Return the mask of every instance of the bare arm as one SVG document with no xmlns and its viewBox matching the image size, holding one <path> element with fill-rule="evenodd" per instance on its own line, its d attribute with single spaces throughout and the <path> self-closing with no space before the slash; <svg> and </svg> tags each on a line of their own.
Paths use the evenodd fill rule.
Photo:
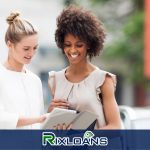
<svg viewBox="0 0 150 150">
<path fill-rule="evenodd" d="M 121 129 L 121 122 L 120 115 L 117 103 L 115 98 L 114 91 L 115 93 L 115 88 L 111 77 L 110 76 L 106 76 L 106 78 L 103 85 L 101 87 L 102 95 L 103 99 L 103 103 L 104 111 L 106 122 L 106 126 L 105 126 L 99 129 Z"/>
<path fill-rule="evenodd" d="M 19 119 L 17 123 L 17 127 L 20 127 L 33 124 L 37 123 L 41 123 L 46 119 L 46 115 L 45 117 L 44 115 L 39 117 L 33 118 L 23 118 L 25 117 L 19 118 Z"/>
<path fill-rule="evenodd" d="M 48 112 L 50 112 L 56 107 L 66 109 L 70 108 L 69 107 L 69 102 L 66 100 L 58 100 L 52 99 L 52 100 L 48 108 Z"/>
<path fill-rule="evenodd" d="M 52 99 L 48 108 L 47 112 L 51 112 L 55 107 L 67 109 L 69 108 L 69 102 L 67 100 L 61 99 L 54 99 L 55 87 L 56 89 L 55 85 L 56 87 L 55 75 L 53 75 L 49 77 L 48 84 L 50 90 L 50 94 L 52 98 Z"/>
</svg>

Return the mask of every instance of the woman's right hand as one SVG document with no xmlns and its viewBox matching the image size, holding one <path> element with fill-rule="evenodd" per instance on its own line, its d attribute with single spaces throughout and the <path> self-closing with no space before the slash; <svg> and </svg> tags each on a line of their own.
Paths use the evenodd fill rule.
<svg viewBox="0 0 150 150">
<path fill-rule="evenodd" d="M 68 109 L 69 107 L 69 102 L 66 100 L 62 99 L 56 100 L 57 99 L 52 99 L 52 100 L 48 108 L 48 112 L 51 112 L 55 107 L 59 108 Z"/>
<path fill-rule="evenodd" d="M 35 117 L 28 118 L 26 117 L 21 117 L 19 118 L 17 123 L 17 127 L 23 127 L 21 126 L 31 125 L 37 123 L 43 123 L 47 117 L 46 115 L 41 115 L 43 116 Z"/>
</svg>

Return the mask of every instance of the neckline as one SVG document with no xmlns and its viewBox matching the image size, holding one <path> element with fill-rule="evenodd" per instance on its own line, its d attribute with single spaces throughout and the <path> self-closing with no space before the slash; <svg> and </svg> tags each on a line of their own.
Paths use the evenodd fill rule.
<svg viewBox="0 0 150 150">
<path fill-rule="evenodd" d="M 7 69 L 4 65 L 0 63 L 1 66 L 5 71 L 16 74 L 25 74 L 26 76 L 27 72 L 27 70 L 28 69 L 24 68 L 25 72 L 21 72 Z"/>
<path fill-rule="evenodd" d="M 80 84 L 85 81 L 89 79 L 98 69 L 96 66 L 95 69 L 86 77 L 82 80 L 78 82 L 72 82 L 67 79 L 65 75 L 65 73 L 67 69 L 66 67 L 63 71 L 63 76 L 65 80 L 66 81 L 71 84 L 78 85 L 76 84 Z"/>
</svg>

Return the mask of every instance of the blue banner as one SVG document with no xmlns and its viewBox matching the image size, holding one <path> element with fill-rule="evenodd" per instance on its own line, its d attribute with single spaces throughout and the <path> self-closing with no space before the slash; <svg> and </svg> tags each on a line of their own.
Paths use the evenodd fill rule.
<svg viewBox="0 0 150 150">
<path fill-rule="evenodd" d="M 0 150 L 46 150 L 51 149 L 62 150 L 76 150 L 81 149 L 94 150 L 105 150 L 103 149 L 110 150 L 150 150 L 150 130 L 96 130 L 92 131 L 80 130 L 59 131 L 49 130 L 0 130 Z"/>
</svg>

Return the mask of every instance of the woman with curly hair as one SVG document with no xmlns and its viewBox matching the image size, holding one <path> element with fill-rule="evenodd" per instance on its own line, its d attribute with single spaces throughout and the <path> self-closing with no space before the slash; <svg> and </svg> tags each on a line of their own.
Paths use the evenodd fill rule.
<svg viewBox="0 0 150 150">
<path fill-rule="evenodd" d="M 115 75 L 100 69 L 96 66 L 91 63 L 90 60 L 101 52 L 103 48 L 105 36 L 104 30 L 101 22 L 90 12 L 78 7 L 74 6 L 70 6 L 63 10 L 57 19 L 57 28 L 55 34 L 55 39 L 58 47 L 60 48 L 67 58 L 69 62 L 69 66 L 62 70 L 57 72 L 53 71 L 49 72 L 49 84 L 51 92 L 53 98 L 51 102 L 49 107 L 49 111 L 51 111 L 56 107 L 67 109 L 73 109 L 79 111 L 88 111 L 93 113 L 97 115 L 97 120 L 94 129 L 121 129 L 121 122 L 117 103 L 114 95 L 116 83 L 116 79 Z M 66 128 L 65 121 L 63 125 L 56 125 L 55 128 L 56 129 Z"/>
</svg>

